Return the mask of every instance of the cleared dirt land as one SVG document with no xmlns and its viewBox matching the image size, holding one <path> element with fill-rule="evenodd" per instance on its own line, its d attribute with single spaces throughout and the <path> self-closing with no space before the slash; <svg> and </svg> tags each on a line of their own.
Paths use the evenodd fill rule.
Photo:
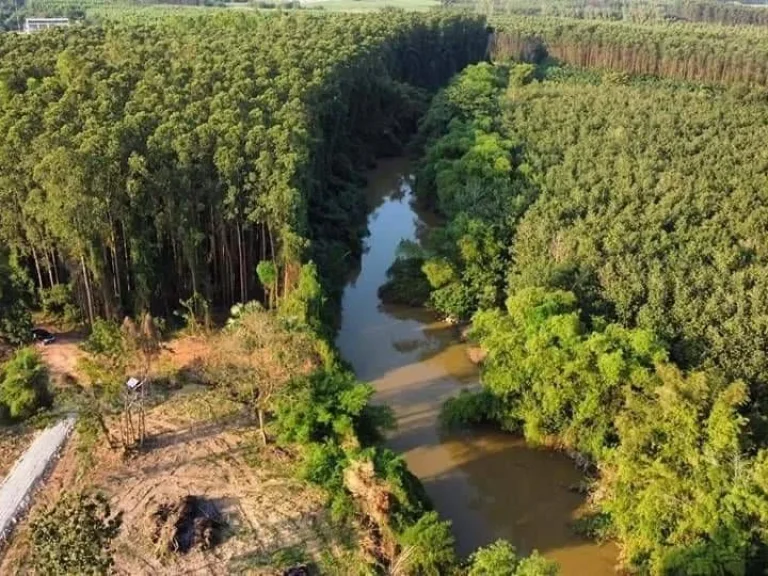
<svg viewBox="0 0 768 576">
<path fill-rule="evenodd" d="M 289 567 L 312 561 L 322 568 L 323 573 L 354 574 L 354 553 L 344 542 L 355 539 L 354 534 L 346 534 L 333 526 L 326 511 L 324 494 L 296 479 L 292 471 L 294 457 L 288 452 L 271 446 L 261 447 L 251 422 L 241 414 L 239 407 L 196 385 L 189 385 L 172 393 L 156 394 L 167 399 L 146 413 L 148 443 L 143 451 L 130 457 L 111 449 L 104 440 L 85 455 L 77 431 L 44 488 L 37 494 L 32 513 L 55 500 L 63 490 L 93 488 L 109 496 L 113 511 L 123 511 L 123 526 L 114 546 L 117 574 L 277 574 Z M 161 518 L 163 510 L 192 496 L 215 509 L 220 528 L 212 548 L 197 542 L 184 553 L 166 537 L 167 529 Z M 29 554 L 27 524 L 22 524 L 12 539 L 0 564 L 0 574 L 24 574 Z M 185 364 L 200 353 L 187 350 L 200 344 L 174 344 L 166 362 Z"/>
<path fill-rule="evenodd" d="M 27 426 L 19 425 L 0 429 L 0 479 L 5 477 L 21 454 L 25 451 L 35 436 L 36 430 Z"/>
</svg>

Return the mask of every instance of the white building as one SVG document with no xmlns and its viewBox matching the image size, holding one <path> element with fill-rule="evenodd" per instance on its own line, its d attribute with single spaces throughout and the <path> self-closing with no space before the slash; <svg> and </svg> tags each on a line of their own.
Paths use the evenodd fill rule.
<svg viewBox="0 0 768 576">
<path fill-rule="evenodd" d="M 54 27 L 69 26 L 69 18 L 26 18 L 24 25 L 24 33 L 30 33 Z"/>
</svg>

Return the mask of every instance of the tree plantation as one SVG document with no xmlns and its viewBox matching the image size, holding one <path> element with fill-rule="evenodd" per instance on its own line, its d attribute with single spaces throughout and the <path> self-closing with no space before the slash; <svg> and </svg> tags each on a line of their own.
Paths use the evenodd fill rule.
<svg viewBox="0 0 768 576">
<path fill-rule="evenodd" d="M 656 574 L 756 574 L 765 569 L 768 499 L 765 365 L 768 261 L 760 246 L 768 228 L 766 213 L 768 182 L 763 144 L 768 134 L 768 112 L 762 99 L 737 91 L 551 66 L 480 64 L 467 69 L 436 97 L 420 129 L 426 149 L 417 174 L 419 200 L 440 210 L 448 219 L 414 256 L 431 287 L 430 304 L 446 315 L 473 320 L 470 336 L 484 348 L 483 392 L 451 399 L 444 409 L 444 421 L 451 426 L 491 421 L 534 442 L 557 445 L 587 458 L 600 472 L 592 491 L 597 513 L 587 530 L 619 540 L 627 567 Z"/>
<path fill-rule="evenodd" d="M 617 21 L 621 20 L 647 23 L 669 21 L 707 22 L 731 25 L 768 25 L 768 13 L 764 10 L 761 2 L 755 2 L 753 6 L 748 3 L 731 3 L 716 1 L 674 0 L 552 0 L 545 2 L 538 0 L 497 0 L 490 5 L 494 14 L 512 14 L 532 16 L 549 16 L 571 18 Z M 464 2 L 458 2 L 462 5 L 469 4 Z"/>
<path fill-rule="evenodd" d="M 768 52 L 768 41 L 762 27 L 735 27 L 710 24 L 623 22 L 535 16 L 502 17 L 495 19 L 497 31 L 495 50 L 497 58 L 512 58 L 540 62 L 548 55 L 564 63 L 580 67 L 607 69 L 626 73 L 662 76 L 685 80 L 727 84 L 752 84 L 764 86 L 768 83 L 766 56 Z"/>
<path fill-rule="evenodd" d="M 166 314 L 182 299 L 228 305 L 270 292 L 284 294 L 297 279 L 298 263 L 311 254 L 326 277 L 333 278 L 360 249 L 362 198 L 355 192 L 356 172 L 378 154 L 397 153 L 427 100 L 427 93 L 469 62 L 482 58 L 488 40 L 481 20 L 447 15 L 414 16 L 393 12 L 372 17 L 227 15 L 170 18 L 70 28 L 33 36 L 0 35 L 0 131 L 5 135 L 0 153 L 0 236 L 17 263 L 25 264 L 36 287 L 45 290 L 70 281 L 86 318 L 111 317 L 148 308 Z M 270 262 L 275 272 L 268 286 L 258 282 L 257 263 Z"/>
</svg>

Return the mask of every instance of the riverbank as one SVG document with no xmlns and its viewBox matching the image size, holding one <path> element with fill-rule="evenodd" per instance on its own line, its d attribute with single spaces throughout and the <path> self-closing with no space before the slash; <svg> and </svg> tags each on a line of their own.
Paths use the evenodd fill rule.
<svg viewBox="0 0 768 576">
<path fill-rule="evenodd" d="M 476 366 L 471 363 L 456 327 L 440 322 L 426 310 L 381 304 L 376 291 L 386 280 L 386 271 L 395 259 L 400 240 L 418 240 L 429 226 L 411 205 L 412 194 L 409 163 L 402 158 L 382 161 L 368 178 L 369 234 L 360 267 L 349 279 L 342 301 L 342 325 L 336 342 L 342 356 L 352 365 L 359 380 L 370 382 L 376 390 L 374 401 L 392 407 L 399 427 L 388 439 L 388 446 L 404 456 L 410 470 L 421 480 L 441 517 L 452 521 L 459 554 L 464 555 L 499 538 L 506 538 L 524 554 L 536 549 L 561 565 L 561 574 L 613 575 L 618 553 L 614 545 L 599 545 L 575 535 L 569 526 L 584 506 L 584 498 L 575 489 L 584 478 L 565 454 L 528 447 L 523 441 L 501 433 L 443 434 L 437 422 L 442 402 L 464 389 L 476 387 L 479 376 Z"/>
</svg>

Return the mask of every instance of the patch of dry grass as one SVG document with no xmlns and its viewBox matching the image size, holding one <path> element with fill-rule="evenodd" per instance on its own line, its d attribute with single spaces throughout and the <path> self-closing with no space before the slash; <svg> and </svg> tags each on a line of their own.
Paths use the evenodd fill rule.
<svg viewBox="0 0 768 576">
<path fill-rule="evenodd" d="M 0 478 L 4 478 L 7 475 L 17 459 L 26 449 L 32 441 L 36 432 L 34 428 L 23 425 L 16 425 L 14 426 L 0 427 Z"/>
</svg>

